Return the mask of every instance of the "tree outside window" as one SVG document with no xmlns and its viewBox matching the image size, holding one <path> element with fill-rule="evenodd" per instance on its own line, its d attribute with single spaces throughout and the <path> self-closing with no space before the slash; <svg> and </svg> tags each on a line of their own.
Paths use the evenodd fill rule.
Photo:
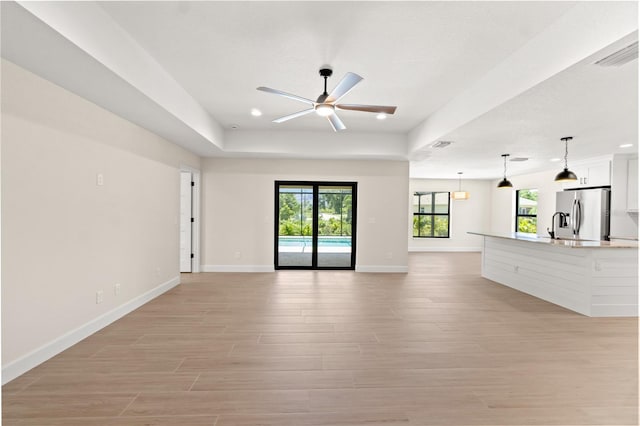
<svg viewBox="0 0 640 426">
<path fill-rule="evenodd" d="M 327 188 L 321 187 L 318 196 L 319 211 L 318 224 L 318 235 L 323 236 L 350 236 L 352 233 L 352 188 Z"/>
<path fill-rule="evenodd" d="M 449 214 L 450 206 L 449 204 L 450 196 L 449 192 L 415 192 L 413 196 L 413 237 L 422 238 L 449 238 Z"/>
<path fill-rule="evenodd" d="M 516 219 L 515 228 L 516 232 L 536 234 L 537 232 L 537 218 L 538 196 L 538 189 L 522 189 L 517 191 L 516 192 Z"/>
<path fill-rule="evenodd" d="M 312 198 L 312 193 L 310 189 L 304 188 L 290 188 L 284 187 L 280 189 L 279 200 L 279 235 L 288 236 L 310 236 L 312 232 L 313 221 Z"/>
<path fill-rule="evenodd" d="M 279 196 L 279 236 L 311 236 L 313 229 L 313 193 L 311 188 L 290 188 L 281 186 Z M 321 188 L 318 195 L 318 236 L 352 236 L 352 197 L 351 188 Z"/>
</svg>

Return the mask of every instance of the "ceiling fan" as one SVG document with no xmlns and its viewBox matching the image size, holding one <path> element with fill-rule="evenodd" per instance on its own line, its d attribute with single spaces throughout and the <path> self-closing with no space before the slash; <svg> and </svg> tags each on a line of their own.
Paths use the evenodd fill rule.
<svg viewBox="0 0 640 426">
<path fill-rule="evenodd" d="M 310 108 L 273 120 L 276 123 L 281 123 L 297 117 L 305 115 L 315 111 L 317 115 L 326 117 L 334 130 L 337 131 L 346 129 L 345 125 L 335 113 L 336 109 L 368 112 L 388 114 L 394 114 L 397 106 L 383 106 L 351 104 L 337 104 L 338 101 L 355 87 L 363 78 L 355 73 L 347 72 L 331 93 L 327 93 L 327 79 L 332 75 L 333 71 L 328 68 L 323 68 L 319 70 L 320 76 L 324 78 L 324 92 L 318 97 L 316 101 L 267 87 L 258 87 L 257 90 L 278 95 L 305 103 L 311 106 Z"/>
</svg>

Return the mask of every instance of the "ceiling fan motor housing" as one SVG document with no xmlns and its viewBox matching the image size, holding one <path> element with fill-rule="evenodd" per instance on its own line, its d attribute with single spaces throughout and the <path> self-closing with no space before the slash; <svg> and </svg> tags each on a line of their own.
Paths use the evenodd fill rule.
<svg viewBox="0 0 640 426">
<path fill-rule="evenodd" d="M 331 77 L 333 72 L 332 69 L 327 68 L 323 68 L 319 70 L 319 74 L 323 77 Z"/>
</svg>

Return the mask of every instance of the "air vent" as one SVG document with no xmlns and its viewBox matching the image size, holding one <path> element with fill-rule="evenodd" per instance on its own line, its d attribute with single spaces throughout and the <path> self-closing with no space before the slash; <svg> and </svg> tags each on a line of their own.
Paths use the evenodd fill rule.
<svg viewBox="0 0 640 426">
<path fill-rule="evenodd" d="M 601 59 L 594 63 L 597 65 L 605 67 L 617 67 L 621 66 L 638 58 L 638 43 L 637 41 L 632 44 Z"/>
<path fill-rule="evenodd" d="M 433 148 L 444 148 L 452 144 L 454 142 L 450 141 L 438 141 L 430 146 Z"/>
<path fill-rule="evenodd" d="M 528 160 L 528 158 L 524 157 L 514 157 L 509 160 L 511 162 L 523 162 Z"/>
</svg>

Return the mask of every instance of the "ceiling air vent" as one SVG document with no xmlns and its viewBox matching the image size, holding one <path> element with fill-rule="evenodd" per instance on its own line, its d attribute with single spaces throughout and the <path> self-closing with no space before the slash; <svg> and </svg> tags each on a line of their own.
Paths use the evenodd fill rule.
<svg viewBox="0 0 640 426">
<path fill-rule="evenodd" d="M 604 67 L 608 67 L 612 66 L 617 67 L 621 66 L 638 58 L 638 40 L 632 44 L 605 57 L 595 62 L 595 64 Z"/>
<path fill-rule="evenodd" d="M 514 157 L 509 160 L 511 162 L 523 162 L 528 160 L 528 158 L 526 157 Z"/>
<path fill-rule="evenodd" d="M 438 141 L 431 145 L 432 148 L 444 148 L 452 144 L 454 142 L 450 141 Z"/>
</svg>

